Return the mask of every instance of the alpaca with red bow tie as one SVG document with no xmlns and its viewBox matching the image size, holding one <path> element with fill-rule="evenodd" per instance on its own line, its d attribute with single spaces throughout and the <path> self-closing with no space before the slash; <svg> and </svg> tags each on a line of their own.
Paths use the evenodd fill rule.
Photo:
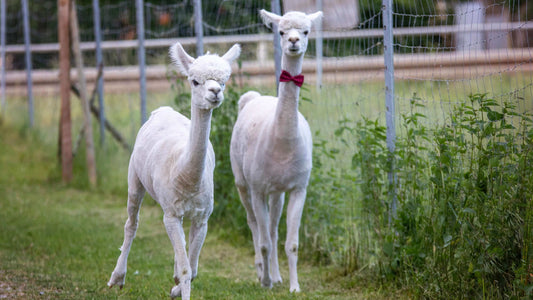
<svg viewBox="0 0 533 300">
<path fill-rule="evenodd" d="M 241 201 L 246 210 L 248 224 L 252 232 L 255 251 L 255 266 L 259 280 L 264 287 L 272 287 L 272 283 L 281 283 L 277 252 L 278 226 L 284 204 L 285 192 L 289 193 L 287 212 L 287 232 L 285 251 L 288 258 L 290 283 L 290 292 L 300 292 L 297 274 L 298 247 L 299 241 L 298 233 L 312 164 L 312 140 L 309 125 L 298 109 L 299 92 L 304 80 L 302 69 L 303 58 L 307 48 L 309 33 L 313 24 L 321 20 L 322 12 L 307 14 L 300 12 L 289 12 L 282 16 L 261 10 L 261 17 L 267 26 L 273 23 L 277 25 L 281 38 L 282 58 L 281 62 L 282 70 L 279 87 L 278 98 L 270 96 L 263 96 L 254 91 L 247 92 L 239 99 L 239 114 L 232 133 L 230 153 L 231 163 Z"/>
</svg>

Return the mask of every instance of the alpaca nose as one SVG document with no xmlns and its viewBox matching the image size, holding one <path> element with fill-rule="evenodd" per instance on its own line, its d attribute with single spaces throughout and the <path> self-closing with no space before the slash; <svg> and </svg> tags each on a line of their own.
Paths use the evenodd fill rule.
<svg viewBox="0 0 533 300">
<path fill-rule="evenodd" d="M 207 89 L 216 95 L 221 91 L 221 88 L 219 87 L 209 87 L 211 88 Z"/>
<path fill-rule="evenodd" d="M 294 44 L 299 41 L 299 38 L 297 37 L 289 37 L 288 40 L 292 43 Z"/>
</svg>

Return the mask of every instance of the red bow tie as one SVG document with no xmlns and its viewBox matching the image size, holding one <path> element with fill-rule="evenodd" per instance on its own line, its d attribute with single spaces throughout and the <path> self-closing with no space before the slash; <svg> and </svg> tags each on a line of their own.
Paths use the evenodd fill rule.
<svg viewBox="0 0 533 300">
<path fill-rule="evenodd" d="M 299 87 L 301 87 L 304 81 L 304 76 L 300 74 L 301 75 L 291 76 L 291 75 L 288 71 L 284 70 L 282 70 L 279 81 L 282 82 L 288 82 L 292 81 Z"/>
</svg>

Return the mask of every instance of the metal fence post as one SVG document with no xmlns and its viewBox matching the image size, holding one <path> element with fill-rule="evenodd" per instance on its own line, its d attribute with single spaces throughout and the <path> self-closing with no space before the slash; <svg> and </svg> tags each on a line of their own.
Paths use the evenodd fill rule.
<svg viewBox="0 0 533 300">
<path fill-rule="evenodd" d="M 141 112 L 141 125 L 145 123 L 147 119 L 146 106 L 146 85 L 145 62 L 145 56 L 144 37 L 145 33 L 144 28 L 144 0 L 136 0 L 136 11 L 137 25 L 138 47 L 138 54 L 140 77 L 140 92 L 141 102 L 140 106 Z"/>
<path fill-rule="evenodd" d="M 392 4 L 392 0 L 382 0 L 382 7 L 384 34 L 384 51 L 385 73 L 385 90 L 386 112 L 386 140 L 388 149 L 390 153 L 390 169 L 388 175 L 389 184 L 391 188 L 389 194 L 391 201 L 391 213 L 389 213 L 389 224 L 392 224 L 392 219 L 396 218 L 397 203 L 396 188 L 395 165 L 395 161 L 394 157 L 396 133 L 395 128 L 395 113 L 394 90 L 394 84 L 393 35 Z"/>
<path fill-rule="evenodd" d="M 203 45 L 203 22 L 202 11 L 201 0 L 194 0 L 194 4 L 195 32 L 197 42 L 196 43 L 196 53 L 198 57 L 204 54 Z"/>
<path fill-rule="evenodd" d="M 28 0 L 22 0 L 23 19 L 24 29 L 25 54 L 26 69 L 27 79 L 28 103 L 29 125 L 32 128 L 34 124 L 34 110 L 33 103 L 32 80 L 32 62 L 30 44 L 30 34 L 29 17 Z"/>
<path fill-rule="evenodd" d="M 99 0 L 92 0 L 93 9 L 94 27 L 94 32 L 96 47 L 96 68 L 98 69 L 103 62 L 102 56 L 101 39 L 101 28 L 100 15 Z M 100 144 L 103 145 L 105 144 L 105 113 L 103 91 L 103 74 L 99 79 L 98 77 L 97 87 L 99 102 L 99 108 L 100 124 L 99 122 L 100 130 Z"/>
<path fill-rule="evenodd" d="M 279 32 L 277 24 L 272 24 L 273 38 L 274 56 L 275 66 L 276 84 L 277 88 L 279 84 L 279 79 L 281 72 L 281 49 Z M 271 0 L 271 11 L 276 14 L 281 15 L 281 9 L 279 0 Z M 276 87 L 276 91 L 278 90 Z"/>
<path fill-rule="evenodd" d="M 316 64 L 317 62 L 316 71 L 316 86 L 317 90 L 320 90 L 322 83 L 323 65 L 322 67 L 323 55 L 323 20 L 320 20 L 316 26 Z M 317 11 L 323 11 L 323 0 L 317 0 L 316 5 Z"/>
<path fill-rule="evenodd" d="M 1 0 L 0 5 L 0 49 L 1 79 L 1 97 L 0 108 L 2 116 L 6 115 L 5 114 L 6 106 L 6 99 L 5 92 L 6 86 L 5 79 L 6 81 L 5 63 L 6 41 L 6 0 Z"/>
</svg>

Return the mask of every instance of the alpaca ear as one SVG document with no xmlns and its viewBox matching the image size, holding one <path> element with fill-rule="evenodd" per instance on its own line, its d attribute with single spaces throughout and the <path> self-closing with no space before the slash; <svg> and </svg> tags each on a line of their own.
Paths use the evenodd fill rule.
<svg viewBox="0 0 533 300">
<path fill-rule="evenodd" d="M 260 10 L 260 15 L 265 25 L 270 28 L 272 23 L 274 23 L 277 25 L 278 25 L 281 18 L 282 17 L 278 15 L 267 11 L 263 9 Z"/>
<path fill-rule="evenodd" d="M 169 54 L 173 63 L 177 66 L 179 70 L 183 75 L 188 76 L 189 70 L 190 65 L 194 62 L 194 58 L 188 55 L 179 42 L 178 42 L 169 48 Z"/>
<path fill-rule="evenodd" d="M 312 14 L 308 14 L 307 16 L 312 23 L 313 24 L 316 26 L 322 20 L 323 16 L 323 15 L 322 11 L 318 11 Z"/>
<path fill-rule="evenodd" d="M 227 51 L 228 52 L 221 57 L 230 63 L 234 61 L 234 60 L 238 58 L 241 52 L 241 48 L 239 44 L 235 44 Z"/>
</svg>

